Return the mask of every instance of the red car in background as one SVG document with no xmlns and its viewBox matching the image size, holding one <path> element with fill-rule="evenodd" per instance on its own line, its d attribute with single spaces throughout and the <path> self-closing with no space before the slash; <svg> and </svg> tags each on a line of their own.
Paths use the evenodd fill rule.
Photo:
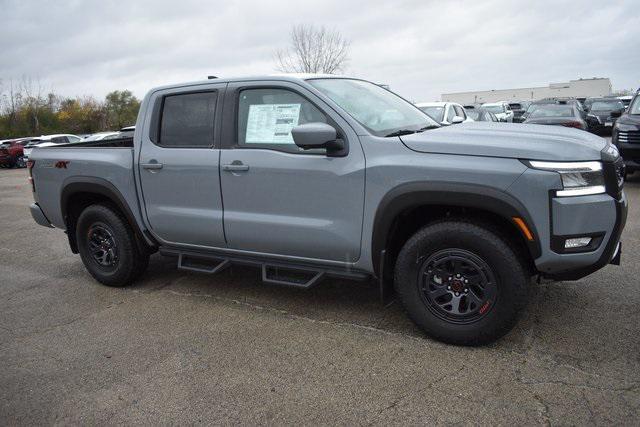
<svg viewBox="0 0 640 427">
<path fill-rule="evenodd" d="M 17 139 L 0 141 L 0 167 L 7 168 L 17 167 L 22 168 L 26 167 L 23 150 L 25 145 L 35 139 L 33 138 L 21 138 Z"/>
</svg>

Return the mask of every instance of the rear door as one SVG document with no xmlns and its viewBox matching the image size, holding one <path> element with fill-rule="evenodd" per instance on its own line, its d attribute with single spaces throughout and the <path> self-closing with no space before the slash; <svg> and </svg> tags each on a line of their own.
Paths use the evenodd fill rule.
<svg viewBox="0 0 640 427">
<path fill-rule="evenodd" d="M 138 165 L 144 207 L 149 225 L 155 236 L 168 243 L 184 244 L 206 247 L 225 247 L 222 219 L 222 204 L 218 169 L 220 152 L 216 145 L 219 138 L 219 123 L 224 92 L 226 82 L 186 89 L 182 88 L 159 91 L 151 95 L 149 103 L 154 108 L 147 119 L 149 123 L 143 132 Z"/>
<path fill-rule="evenodd" d="M 365 163 L 364 154 L 356 134 L 342 118 L 312 93 L 303 87 L 293 83 L 279 81 L 271 82 L 230 84 L 225 99 L 223 149 L 221 153 L 221 179 L 224 204 L 224 225 L 229 248 L 255 252 L 334 261 L 353 262 L 359 258 L 364 204 Z M 290 133 L 291 127 L 310 122 L 323 122 L 334 126 L 350 148 L 346 157 L 327 157 L 325 149 L 304 151 L 295 145 Z"/>
</svg>

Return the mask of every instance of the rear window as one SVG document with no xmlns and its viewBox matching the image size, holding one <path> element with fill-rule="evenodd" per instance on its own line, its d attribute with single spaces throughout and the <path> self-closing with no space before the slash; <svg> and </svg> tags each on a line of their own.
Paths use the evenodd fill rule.
<svg viewBox="0 0 640 427">
<path fill-rule="evenodd" d="M 186 148 L 193 147 L 209 147 L 213 145 L 215 108 L 217 99 L 217 92 L 203 92 L 199 93 L 193 93 L 169 95 L 164 98 L 162 110 L 158 145 L 166 147 Z"/>
<path fill-rule="evenodd" d="M 624 108 L 623 102 L 619 101 L 594 101 L 591 106 L 591 111 L 605 111 L 620 110 Z"/>
<path fill-rule="evenodd" d="M 530 114 L 528 118 L 558 117 L 574 117 L 573 109 L 570 105 L 554 104 L 547 104 L 545 105 L 537 105 Z"/>
</svg>

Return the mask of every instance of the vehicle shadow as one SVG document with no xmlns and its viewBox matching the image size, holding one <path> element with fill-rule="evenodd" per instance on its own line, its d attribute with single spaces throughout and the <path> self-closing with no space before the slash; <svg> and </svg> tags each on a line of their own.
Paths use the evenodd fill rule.
<svg viewBox="0 0 640 427">
<path fill-rule="evenodd" d="M 272 312 L 277 315 L 286 315 L 301 319 L 324 322 L 358 328 L 375 329 L 382 333 L 396 334 L 429 340 L 405 315 L 399 303 L 395 301 L 385 307 L 379 300 L 378 285 L 374 280 L 360 282 L 327 278 L 313 288 L 305 290 L 262 283 L 260 272 L 257 268 L 242 266 L 233 266 L 215 275 L 177 270 L 175 259 L 153 255 L 147 273 L 133 288 L 140 292 L 167 292 L 176 296 L 203 297 L 211 304 L 226 303 L 240 305 L 248 309 L 255 308 Z M 544 285 L 532 284 L 529 295 L 529 303 L 522 313 L 519 323 L 506 337 L 488 347 L 501 347 L 509 350 L 529 348 L 540 336 L 551 345 L 562 346 L 566 334 L 576 332 L 571 321 L 557 325 L 547 324 L 540 319 L 557 318 L 558 304 L 564 300 L 576 302 L 575 290 L 561 283 Z M 582 323 L 588 319 L 576 319 Z"/>
</svg>

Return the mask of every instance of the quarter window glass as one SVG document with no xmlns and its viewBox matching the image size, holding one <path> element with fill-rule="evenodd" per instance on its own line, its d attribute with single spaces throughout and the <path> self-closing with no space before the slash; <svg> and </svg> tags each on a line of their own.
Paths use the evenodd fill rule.
<svg viewBox="0 0 640 427">
<path fill-rule="evenodd" d="M 307 123 L 319 122 L 327 123 L 327 116 L 308 100 L 297 93 L 284 89 L 248 89 L 240 91 L 238 113 L 238 145 L 250 147 L 263 146 L 278 146 L 299 151 L 303 150 L 296 146 L 291 135 L 291 130 L 296 126 Z"/>
<path fill-rule="evenodd" d="M 457 116 L 461 117 L 466 119 L 465 113 L 464 112 L 462 108 L 463 107 L 458 106 L 454 106 L 456 115 Z"/>
<path fill-rule="evenodd" d="M 205 92 L 201 93 L 194 93 L 165 96 L 162 112 L 160 131 L 160 137 L 158 145 L 168 147 L 208 147 L 213 146 L 215 109 L 217 97 L 217 92 Z"/>
</svg>

